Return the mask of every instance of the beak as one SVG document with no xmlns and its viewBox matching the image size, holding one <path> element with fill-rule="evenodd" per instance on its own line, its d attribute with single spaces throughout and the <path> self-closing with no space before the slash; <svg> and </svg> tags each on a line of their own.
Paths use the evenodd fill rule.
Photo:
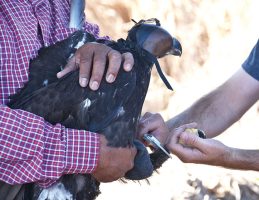
<svg viewBox="0 0 259 200">
<path fill-rule="evenodd" d="M 181 56 L 182 54 L 182 47 L 180 42 L 175 38 L 173 38 L 172 44 L 172 48 L 170 52 L 167 53 L 173 55 L 177 56 Z"/>
</svg>

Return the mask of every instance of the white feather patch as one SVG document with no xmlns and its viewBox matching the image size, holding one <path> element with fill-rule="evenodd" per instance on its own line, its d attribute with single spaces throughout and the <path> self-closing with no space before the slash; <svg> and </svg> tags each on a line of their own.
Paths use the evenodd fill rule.
<svg viewBox="0 0 259 200">
<path fill-rule="evenodd" d="M 47 86 L 48 84 L 48 79 L 45 79 L 43 82 L 43 86 Z"/>
<path fill-rule="evenodd" d="M 118 111 L 117 114 L 117 116 L 121 116 L 124 115 L 125 111 L 123 106 L 121 106 Z"/>
<path fill-rule="evenodd" d="M 71 193 L 65 189 L 64 185 L 61 182 L 43 190 L 42 191 L 38 198 L 38 200 L 69 200 L 73 200 L 73 197 Z"/>
<path fill-rule="evenodd" d="M 84 103 L 83 106 L 84 108 L 88 109 L 91 105 L 91 100 L 87 98 L 83 103 Z"/>
<path fill-rule="evenodd" d="M 75 47 L 75 49 L 77 49 L 84 45 L 86 39 L 85 34 L 81 41 L 79 41 Z"/>
</svg>

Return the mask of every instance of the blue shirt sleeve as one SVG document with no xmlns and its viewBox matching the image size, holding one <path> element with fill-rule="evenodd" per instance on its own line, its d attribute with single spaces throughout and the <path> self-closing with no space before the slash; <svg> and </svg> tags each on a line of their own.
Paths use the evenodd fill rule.
<svg viewBox="0 0 259 200">
<path fill-rule="evenodd" d="M 250 75 L 254 78 L 259 81 L 259 39 L 256 44 L 252 50 L 248 57 L 242 65 L 243 69 Z"/>
</svg>

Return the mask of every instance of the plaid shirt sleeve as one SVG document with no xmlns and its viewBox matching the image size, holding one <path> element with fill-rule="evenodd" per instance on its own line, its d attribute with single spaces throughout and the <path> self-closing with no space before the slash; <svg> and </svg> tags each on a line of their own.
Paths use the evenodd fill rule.
<svg viewBox="0 0 259 200">
<path fill-rule="evenodd" d="M 59 124 L 53 125 L 47 122 L 42 118 L 31 113 L 21 110 L 13 110 L 6 106 L 9 101 L 9 96 L 13 94 L 28 81 L 28 72 L 30 59 L 36 56 L 39 49 L 43 46 L 47 46 L 65 38 L 75 30 L 67 28 L 69 17 L 69 1 L 52 0 L 51 2 L 46 0 L 22 1 L 13 2 L 8 0 L 4 0 L 0 2 L 0 180 L 12 184 L 16 184 L 32 182 L 38 182 L 42 187 L 47 187 L 54 183 L 61 175 L 75 173 L 92 173 L 95 169 L 97 165 L 99 157 L 99 138 L 98 134 L 86 131 L 67 129 Z M 86 22 L 84 26 L 85 30 L 93 34 L 98 38 L 99 30 L 97 26 Z"/>
<path fill-rule="evenodd" d="M 42 118 L 27 112 L 20 110 L 12 110 L 6 106 L 0 105 L 0 112 L 0 179 L 10 184 L 22 183 L 39 181 L 40 185 L 46 187 L 53 183 L 63 174 L 80 173 L 91 173 L 96 167 L 98 158 L 99 142 L 97 134 L 85 131 L 72 130 L 64 128 L 59 124 L 54 126 L 44 121 Z"/>
</svg>

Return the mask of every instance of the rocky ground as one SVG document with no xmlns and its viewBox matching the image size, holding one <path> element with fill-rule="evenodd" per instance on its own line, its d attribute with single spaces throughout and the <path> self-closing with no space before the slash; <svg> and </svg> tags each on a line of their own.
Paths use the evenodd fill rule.
<svg viewBox="0 0 259 200">
<path fill-rule="evenodd" d="M 259 17 L 258 8 L 259 4 L 258 0 L 216 0 L 209 0 L 205 1 L 199 0 L 140 0 L 101 0 L 97 1 L 87 0 L 87 19 L 100 25 L 102 35 L 108 35 L 115 39 L 126 36 L 128 30 L 133 24 L 130 19 L 138 20 L 156 17 L 166 29 L 180 40 L 183 46 L 183 54 L 181 58 L 169 57 L 162 59 L 160 63 L 166 73 L 175 90 L 173 93 L 166 89 L 154 70 L 150 87 L 143 111 L 160 112 L 167 119 L 183 110 L 201 96 L 219 85 L 238 69 L 258 39 L 259 31 L 258 21 Z M 178 158 L 174 157 L 169 161 L 149 180 L 149 184 L 145 181 L 135 183 L 131 182 L 125 184 L 118 181 L 113 183 L 102 184 L 102 193 L 97 200 L 125 199 L 174 200 L 188 199 L 195 200 L 212 200 L 216 199 L 237 200 L 259 200 L 259 172 L 231 170 L 215 167 L 182 163 Z M 217 139 L 228 145 L 238 148 L 259 149 L 259 128 L 258 103 L 246 113 L 242 119 Z"/>
</svg>

